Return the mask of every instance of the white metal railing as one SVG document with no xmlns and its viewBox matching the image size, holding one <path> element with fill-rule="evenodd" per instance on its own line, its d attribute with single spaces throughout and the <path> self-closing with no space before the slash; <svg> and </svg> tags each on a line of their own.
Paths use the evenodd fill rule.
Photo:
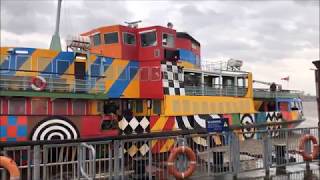
<svg viewBox="0 0 320 180">
<path fill-rule="evenodd" d="M 75 79 L 71 77 L 67 77 L 65 78 L 50 74 L 51 75 L 43 75 L 42 76 L 46 81 L 47 84 L 44 90 L 46 91 L 53 92 L 76 92 L 97 93 L 101 93 L 105 92 L 105 86 L 104 82 L 97 82 L 98 78 L 92 78 L 88 80 Z M 31 83 L 32 77 L 30 76 L 15 76 L 1 75 L 0 78 L 0 89 L 5 90 L 31 90 Z"/>
<path fill-rule="evenodd" d="M 254 92 L 254 97 L 257 98 L 297 98 L 301 96 L 303 94 L 302 91 L 293 90 L 289 90 L 275 91 L 273 92 L 268 89 L 256 89 L 255 87 Z"/>
<path fill-rule="evenodd" d="M 247 92 L 247 88 L 243 87 L 229 86 L 218 86 L 214 87 L 204 86 L 203 87 L 199 86 L 185 86 L 185 89 L 186 95 L 201 96 L 231 96 L 238 97 L 245 96 L 246 92 Z"/>
</svg>

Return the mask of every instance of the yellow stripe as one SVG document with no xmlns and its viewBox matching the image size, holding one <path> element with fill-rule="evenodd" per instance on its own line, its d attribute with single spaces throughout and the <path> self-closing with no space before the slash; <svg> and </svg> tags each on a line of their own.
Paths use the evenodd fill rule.
<svg viewBox="0 0 320 180">
<path fill-rule="evenodd" d="M 8 48 L 6 47 L 1 47 L 0 50 L 0 56 L 1 54 L 0 59 L 0 64 L 2 64 L 4 60 L 5 60 L 8 55 L 7 50 L 8 52 Z"/>
<path fill-rule="evenodd" d="M 131 81 L 124 91 L 123 94 L 124 95 L 123 98 L 139 98 L 140 96 L 140 88 L 139 77 L 139 73 L 137 73 L 133 79 Z"/>
<path fill-rule="evenodd" d="M 166 140 L 166 143 L 161 147 L 160 152 L 168 152 L 174 144 L 175 143 L 174 139 L 170 139 Z"/>
<path fill-rule="evenodd" d="M 44 50 L 40 49 L 42 50 L 36 50 L 33 55 L 34 57 L 33 61 L 34 61 L 33 65 L 33 69 L 40 72 L 43 72 L 46 68 L 59 53 L 60 52 L 48 50 Z M 41 64 L 41 67 L 38 65 Z"/>
<path fill-rule="evenodd" d="M 154 148 L 154 147 L 158 141 L 159 140 L 152 140 L 151 143 L 152 148 Z"/>
<path fill-rule="evenodd" d="M 164 116 L 160 116 L 160 118 L 159 118 L 151 129 L 151 132 L 157 132 L 162 131 L 168 119 L 168 118 Z"/>
</svg>

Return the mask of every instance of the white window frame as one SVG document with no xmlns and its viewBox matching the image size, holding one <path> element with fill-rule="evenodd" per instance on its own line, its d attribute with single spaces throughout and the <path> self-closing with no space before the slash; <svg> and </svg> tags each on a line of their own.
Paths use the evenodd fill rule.
<svg viewBox="0 0 320 180">
<path fill-rule="evenodd" d="M 175 46 L 174 35 L 170 33 L 163 32 L 162 35 L 162 46 L 165 47 L 170 48 L 174 48 Z M 164 45 L 163 42 L 164 38 L 163 37 L 165 33 L 167 36 L 172 36 L 173 38 L 173 43 L 172 47 L 168 45 L 168 42 L 167 45 Z"/>
</svg>

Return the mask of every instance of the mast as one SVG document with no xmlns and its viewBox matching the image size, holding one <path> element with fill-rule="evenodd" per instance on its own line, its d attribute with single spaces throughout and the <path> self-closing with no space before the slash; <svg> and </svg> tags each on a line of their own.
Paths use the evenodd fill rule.
<svg viewBox="0 0 320 180">
<path fill-rule="evenodd" d="M 58 0 L 57 14 L 56 21 L 55 31 L 52 37 L 52 39 L 50 45 L 50 49 L 53 50 L 59 51 L 63 50 L 61 48 L 61 43 L 59 33 L 60 18 L 61 8 L 61 4 L 62 0 Z"/>
</svg>

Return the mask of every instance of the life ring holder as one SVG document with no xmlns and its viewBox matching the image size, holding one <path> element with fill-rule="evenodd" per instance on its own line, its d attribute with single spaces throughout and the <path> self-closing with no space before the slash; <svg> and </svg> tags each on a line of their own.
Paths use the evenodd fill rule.
<svg viewBox="0 0 320 180">
<path fill-rule="evenodd" d="M 304 157 L 302 158 L 306 161 L 311 161 L 318 158 L 319 154 L 319 145 L 318 145 L 316 137 L 308 134 L 302 137 L 299 142 L 299 153 Z M 305 150 L 305 144 L 307 141 L 311 141 L 313 144 L 312 152 L 311 153 L 307 153 Z"/>
<path fill-rule="evenodd" d="M 41 76 L 34 76 L 33 78 L 32 76 L 31 83 L 31 88 L 36 91 L 41 91 L 45 89 L 47 85 L 47 83 L 45 79 L 46 78 L 44 78 Z"/>
<path fill-rule="evenodd" d="M 169 173 L 178 179 L 183 179 L 188 177 L 192 175 L 196 168 L 196 156 L 192 149 L 188 147 L 184 146 L 180 146 L 173 149 L 172 150 L 168 158 L 167 163 Z M 178 154 L 179 156 L 181 154 L 185 154 L 189 160 L 188 167 L 184 172 L 177 171 L 179 170 L 175 167 L 175 162 L 177 158 Z"/>
<path fill-rule="evenodd" d="M 18 167 L 14 160 L 13 160 L 10 158 L 4 156 L 0 156 L 0 166 L 4 168 L 9 171 L 10 176 L 10 180 L 19 180 L 20 178 L 20 172 Z"/>
</svg>

